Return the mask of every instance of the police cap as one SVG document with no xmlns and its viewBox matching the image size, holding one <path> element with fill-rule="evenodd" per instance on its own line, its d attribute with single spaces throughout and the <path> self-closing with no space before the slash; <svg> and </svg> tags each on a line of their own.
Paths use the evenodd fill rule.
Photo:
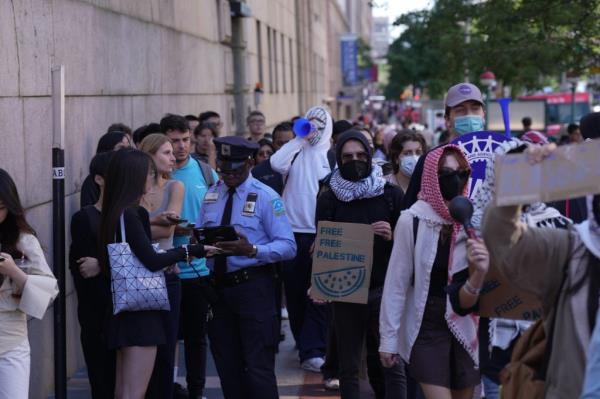
<svg viewBox="0 0 600 399">
<path fill-rule="evenodd" d="M 217 155 L 217 163 L 220 168 L 226 170 L 230 170 L 237 169 L 243 165 L 247 159 L 252 158 L 257 150 L 259 149 L 259 145 L 244 138 L 239 136 L 227 136 L 216 138 L 213 141 L 216 147 Z"/>
</svg>

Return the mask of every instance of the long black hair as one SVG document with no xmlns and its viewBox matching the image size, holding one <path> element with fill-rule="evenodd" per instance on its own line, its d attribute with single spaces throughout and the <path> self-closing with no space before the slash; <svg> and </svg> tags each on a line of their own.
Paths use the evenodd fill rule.
<svg viewBox="0 0 600 399">
<path fill-rule="evenodd" d="M 25 216 L 25 212 L 20 200 L 17 188 L 12 178 L 5 170 L 0 168 L 0 198 L 1 206 L 6 207 L 7 211 L 7 215 L 4 221 L 0 223 L 0 237 L 1 251 L 9 254 L 14 257 L 21 257 L 23 254 L 17 248 L 17 243 L 21 233 L 36 234 L 33 228 L 27 222 Z"/>
<path fill-rule="evenodd" d="M 152 160 L 149 155 L 141 151 L 133 149 L 122 149 L 115 152 L 109 163 L 105 178 L 105 183 L 102 207 L 99 237 L 99 255 L 101 266 L 105 271 L 108 269 L 106 245 L 114 241 L 120 217 L 127 208 L 138 206 L 145 189 L 145 185 L 148 173 L 153 164 Z"/>
</svg>

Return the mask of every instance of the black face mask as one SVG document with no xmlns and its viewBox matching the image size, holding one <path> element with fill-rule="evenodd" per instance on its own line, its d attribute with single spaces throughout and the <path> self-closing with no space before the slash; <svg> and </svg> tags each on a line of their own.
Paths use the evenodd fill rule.
<svg viewBox="0 0 600 399">
<path fill-rule="evenodd" d="M 357 181 L 365 178 L 369 176 L 370 172 L 369 165 L 366 161 L 353 160 L 347 162 L 343 164 L 339 167 L 341 176 L 346 180 L 351 181 Z"/>
<path fill-rule="evenodd" d="M 465 186 L 468 180 L 469 175 L 469 171 L 453 171 L 453 172 L 441 174 L 438 179 L 441 193 L 444 200 L 450 201 L 457 196 L 462 195 Z"/>
</svg>

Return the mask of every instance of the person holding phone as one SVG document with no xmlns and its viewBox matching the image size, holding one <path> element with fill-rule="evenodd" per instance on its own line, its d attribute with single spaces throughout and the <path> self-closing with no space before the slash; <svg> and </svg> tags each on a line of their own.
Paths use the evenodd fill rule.
<svg viewBox="0 0 600 399">
<path fill-rule="evenodd" d="M 215 285 L 216 297 L 212 304 L 213 316 L 208 325 L 211 350 L 216 364 L 225 398 L 254 398 L 267 399 L 278 398 L 277 384 L 274 371 L 275 351 L 279 336 L 275 295 L 275 282 L 272 264 L 292 258 L 296 255 L 296 244 L 283 202 L 277 193 L 250 175 L 258 145 L 241 137 L 232 136 L 214 139 L 217 150 L 217 163 L 222 180 L 207 192 L 201 212 L 196 224 L 200 228 L 232 225 L 237 232 L 237 240 L 218 242 L 214 245 L 225 253 L 207 261 Z"/>
<path fill-rule="evenodd" d="M 150 134 L 141 141 L 139 149 L 151 156 L 156 170 L 156 176 L 150 189 L 142 197 L 141 205 L 149 212 L 152 240 L 159 244 L 161 250 L 173 249 L 173 238 L 176 225 L 181 224 L 180 214 L 182 206 L 184 193 L 184 186 L 182 182 L 170 178 L 175 166 L 175 160 L 171 140 L 163 134 Z M 175 358 L 180 313 L 181 291 L 181 282 L 178 276 L 179 269 L 175 263 L 165 270 L 165 275 L 169 300 L 171 306 L 169 312 L 163 312 L 163 319 L 167 335 L 166 344 L 157 347 L 157 359 L 145 399 L 173 397 Z"/>
<path fill-rule="evenodd" d="M 0 334 L 0 398 L 27 399 L 29 395 L 30 357 L 30 349 L 27 332 L 27 316 L 41 319 L 58 292 L 56 281 L 45 259 L 44 253 L 33 229 L 27 222 L 15 183 L 7 172 L 0 168 Z M 21 259 L 18 266 L 14 259 Z"/>
<path fill-rule="evenodd" d="M 99 234 L 99 258 L 101 267 L 104 273 L 109 273 L 110 268 L 108 257 L 107 245 L 116 242 L 121 242 L 120 218 L 124 220 L 125 239 L 132 252 L 147 269 L 156 272 L 169 267 L 179 261 L 189 261 L 190 257 L 204 258 L 212 248 L 201 245 L 185 245 L 159 253 L 152 246 L 150 224 L 148 211 L 139 205 L 143 195 L 149 191 L 156 177 L 154 165 L 149 155 L 141 151 L 124 149 L 116 152 L 109 163 L 106 175 Z M 163 311 L 155 310 L 121 312 L 108 318 L 106 333 L 109 348 L 117 350 L 115 397 L 141 399 L 145 395 L 155 362 L 157 346 L 167 344 L 168 332 L 165 327 Z"/>
</svg>

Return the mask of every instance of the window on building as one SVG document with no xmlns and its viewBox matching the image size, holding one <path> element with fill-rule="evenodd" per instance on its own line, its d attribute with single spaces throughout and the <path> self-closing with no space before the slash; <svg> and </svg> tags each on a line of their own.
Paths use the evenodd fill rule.
<svg viewBox="0 0 600 399">
<path fill-rule="evenodd" d="M 294 73 L 293 58 L 293 43 L 291 37 L 289 40 L 289 55 L 290 75 L 290 91 L 294 93 L 294 76 L 293 71 Z"/>
<path fill-rule="evenodd" d="M 258 76 L 258 80 L 263 86 L 264 84 L 263 67 L 262 61 L 262 42 L 261 23 L 257 19 L 256 24 L 256 29 L 257 51 L 257 58 Z"/>
<path fill-rule="evenodd" d="M 281 53 L 282 63 L 281 61 L 282 69 L 282 82 L 283 92 L 285 93 L 287 92 L 286 71 L 286 65 L 285 61 L 286 57 L 285 52 L 285 40 L 283 33 L 281 35 Z"/>
<path fill-rule="evenodd" d="M 273 59 L 274 71 L 275 93 L 278 93 L 279 91 L 278 61 L 278 57 L 277 38 L 277 33 L 274 29 L 272 32 L 273 40 L 273 55 L 274 55 Z"/>
<path fill-rule="evenodd" d="M 272 93 L 274 88 L 273 83 L 273 74 L 272 59 L 271 32 L 271 28 L 267 26 L 267 39 L 268 53 L 269 85 L 269 92 Z"/>
</svg>

